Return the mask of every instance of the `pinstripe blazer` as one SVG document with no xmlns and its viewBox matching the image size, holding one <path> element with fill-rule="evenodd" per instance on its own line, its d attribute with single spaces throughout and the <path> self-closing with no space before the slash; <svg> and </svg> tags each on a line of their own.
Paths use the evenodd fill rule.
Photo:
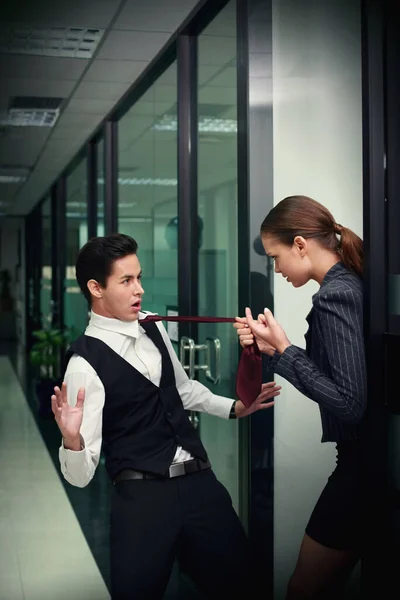
<svg viewBox="0 0 400 600">
<path fill-rule="evenodd" d="M 365 354 L 363 334 L 363 287 L 361 279 L 351 272 L 341 263 L 337 263 L 327 272 L 318 292 L 312 297 L 313 307 L 307 318 L 310 327 L 305 335 L 306 343 L 306 351 L 293 345 L 287 348 L 282 355 L 276 354 L 271 358 L 268 370 L 277 373 L 291 383 L 302 393 L 319 404 L 322 423 L 322 442 L 331 441 L 339 442 L 358 438 L 360 433 L 360 423 L 365 412 L 367 399 Z"/>
</svg>

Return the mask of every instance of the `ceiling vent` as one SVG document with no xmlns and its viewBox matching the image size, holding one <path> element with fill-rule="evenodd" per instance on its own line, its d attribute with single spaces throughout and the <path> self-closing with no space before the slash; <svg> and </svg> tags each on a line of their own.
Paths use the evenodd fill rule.
<svg viewBox="0 0 400 600">
<path fill-rule="evenodd" d="M 80 27 L 25 27 L 16 25 L 5 28 L 0 28 L 0 53 L 15 54 L 22 54 L 91 59 L 104 33 L 104 29 Z"/>
<path fill-rule="evenodd" d="M 17 127 L 26 126 L 36 126 L 53 127 L 58 119 L 63 99 L 59 98 L 31 97 L 16 97 L 11 100 L 7 111 L 0 111 L 0 126 L 13 126 Z"/>
</svg>

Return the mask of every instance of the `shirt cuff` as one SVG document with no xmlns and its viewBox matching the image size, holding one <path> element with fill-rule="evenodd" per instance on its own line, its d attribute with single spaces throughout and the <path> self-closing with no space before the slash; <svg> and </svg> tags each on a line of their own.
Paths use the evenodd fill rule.
<svg viewBox="0 0 400 600">
<path fill-rule="evenodd" d="M 83 438 L 81 434 L 80 437 L 80 441 L 81 447 L 80 451 L 76 451 L 68 449 L 65 448 L 64 444 L 64 440 L 62 439 L 61 443 L 60 452 L 65 452 L 68 457 L 75 454 L 80 455 L 84 453 L 85 451 L 85 443 Z"/>
<path fill-rule="evenodd" d="M 228 398 L 220 396 L 213 394 L 213 400 L 208 407 L 207 413 L 228 420 L 230 412 L 234 399 L 232 398 Z"/>
</svg>

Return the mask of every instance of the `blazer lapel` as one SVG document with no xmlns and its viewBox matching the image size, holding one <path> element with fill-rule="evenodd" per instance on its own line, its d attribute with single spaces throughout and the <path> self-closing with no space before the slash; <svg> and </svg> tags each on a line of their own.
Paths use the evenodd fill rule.
<svg viewBox="0 0 400 600">
<path fill-rule="evenodd" d="M 313 316 L 314 312 L 314 308 L 312 308 L 308 314 L 306 318 L 306 319 L 308 323 L 308 329 L 306 333 L 305 332 L 306 349 L 307 355 L 310 356 L 311 351 L 312 329 Z"/>
</svg>

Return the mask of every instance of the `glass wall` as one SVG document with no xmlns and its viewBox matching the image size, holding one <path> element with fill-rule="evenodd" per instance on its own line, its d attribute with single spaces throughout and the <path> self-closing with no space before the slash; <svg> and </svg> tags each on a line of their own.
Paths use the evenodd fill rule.
<svg viewBox="0 0 400 600">
<path fill-rule="evenodd" d="M 201 226 L 201 238 L 198 261 L 199 273 L 199 314 L 206 316 L 234 316 L 238 314 L 237 173 L 237 83 L 236 60 L 236 2 L 229 2 L 199 37 L 198 42 L 198 210 Z M 235 508 L 239 510 L 239 489 L 238 485 L 239 461 L 238 422 L 221 420 L 205 414 L 200 415 L 200 433 L 217 475 L 230 492 Z M 198 327 L 198 342 L 202 344 L 208 338 L 219 340 L 221 345 L 220 381 L 213 385 L 202 373 L 199 377 L 214 393 L 234 398 L 235 394 L 235 382 L 238 352 L 237 335 L 232 326 L 227 324 L 205 324 Z M 217 368 L 216 360 L 212 360 L 213 367 Z"/>
<path fill-rule="evenodd" d="M 97 236 L 104 236 L 105 226 L 105 186 L 104 171 L 105 173 L 104 164 L 104 138 L 100 138 L 96 146 L 97 150 Z"/>
<path fill-rule="evenodd" d="M 144 309 L 166 315 L 167 310 L 177 308 L 177 174 L 177 70 L 175 62 L 164 73 L 124 116 L 119 123 L 118 148 L 119 169 L 118 174 L 118 231 L 131 236 L 138 242 L 139 248 L 138 254 L 143 272 L 143 285 L 145 290 Z"/>
<path fill-rule="evenodd" d="M 41 208 L 42 227 L 41 248 L 41 271 L 40 294 L 40 306 L 42 327 L 51 326 L 52 320 L 52 306 L 51 289 L 52 281 L 51 240 L 51 199 L 49 195 L 44 201 Z"/>
<path fill-rule="evenodd" d="M 42 248 L 38 240 L 41 236 L 42 217 L 41 212 L 41 206 L 37 205 L 27 216 L 25 222 L 25 238 L 24 257 L 26 268 L 25 299 L 26 346 L 29 351 L 35 340 L 32 335 L 32 332 L 42 328 L 42 320 L 40 303 L 41 299 L 41 292 L 40 288 L 42 275 L 41 266 L 42 259 L 41 258 Z"/>
<path fill-rule="evenodd" d="M 261 314 L 266 306 L 274 313 L 273 283 L 274 279 L 274 262 L 266 256 L 260 237 L 260 225 L 273 205 L 273 115 L 272 92 L 272 56 L 271 49 L 272 33 L 271 2 L 263 0 L 248 0 L 247 6 L 249 53 L 248 78 L 249 86 L 248 138 L 249 166 L 248 191 L 248 221 L 249 237 L 247 241 L 249 252 L 250 274 L 250 286 L 248 290 L 240 289 L 241 297 L 250 305 L 254 315 Z M 273 577 L 274 559 L 273 555 L 274 535 L 273 519 L 274 505 L 274 462 L 273 458 L 274 436 L 274 408 L 257 412 L 250 417 L 250 473 L 249 532 L 255 559 L 255 569 L 259 576 L 259 584 L 267 595 L 273 596 Z M 265 364 L 263 381 L 271 381 L 275 376 L 268 372 Z"/>
<path fill-rule="evenodd" d="M 88 238 L 87 213 L 87 160 L 85 156 L 67 178 L 66 225 L 66 267 L 64 301 L 64 322 L 65 326 L 73 329 L 74 337 L 84 332 L 88 318 L 88 305 L 76 281 L 75 274 L 75 264 L 79 250 L 86 242 Z"/>
<path fill-rule="evenodd" d="M 198 40 L 198 212 L 201 232 L 198 258 L 199 280 L 199 315 L 229 316 L 237 314 L 238 259 L 237 252 L 237 153 L 236 2 L 230 2 L 201 34 Z M 177 68 L 174 62 L 124 116 L 119 123 L 118 136 L 118 219 L 118 230 L 135 238 L 139 245 L 139 256 L 143 270 L 144 308 L 162 314 L 178 309 L 178 288 L 177 273 L 178 259 L 177 156 Z M 200 414 L 200 433 L 211 458 L 215 471 L 232 495 L 235 506 L 238 510 L 238 422 L 220 420 Z M 238 350 L 237 337 L 232 327 L 226 324 L 208 324 L 199 326 L 197 344 L 204 344 L 207 338 L 212 338 L 214 344 L 221 344 L 220 382 L 214 384 L 201 373 L 198 378 L 217 394 L 233 397 Z M 216 368 L 215 349 L 213 345 L 212 371 Z M 203 357 L 199 354 L 196 361 Z"/>
</svg>

